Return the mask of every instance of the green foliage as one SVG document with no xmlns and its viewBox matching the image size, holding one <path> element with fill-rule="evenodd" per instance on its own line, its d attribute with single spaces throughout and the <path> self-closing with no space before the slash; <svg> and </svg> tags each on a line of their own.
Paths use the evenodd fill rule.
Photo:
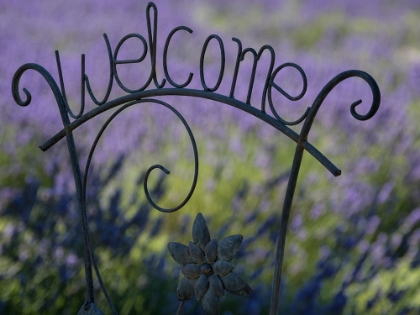
<svg viewBox="0 0 420 315">
<path fill-rule="evenodd" d="M 413 310 L 404 314 L 417 314 L 420 304 L 420 288 L 418 284 L 420 280 L 420 268 L 412 268 L 408 259 L 402 259 L 394 266 L 390 268 L 382 270 L 375 275 L 369 282 L 355 283 L 351 284 L 348 289 L 349 297 L 352 302 L 346 307 L 346 314 L 361 314 L 366 311 L 366 307 L 372 299 L 377 302 L 368 310 L 369 314 L 399 314 L 405 308 Z M 392 294 L 396 297 L 400 295 L 401 298 L 389 299 Z"/>
</svg>

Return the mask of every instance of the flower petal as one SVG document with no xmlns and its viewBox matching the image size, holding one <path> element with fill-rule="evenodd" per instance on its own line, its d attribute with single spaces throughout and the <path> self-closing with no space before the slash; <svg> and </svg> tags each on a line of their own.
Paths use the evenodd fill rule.
<svg viewBox="0 0 420 315">
<path fill-rule="evenodd" d="M 219 242 L 218 251 L 218 258 L 227 261 L 231 261 L 234 257 L 239 249 L 243 239 L 243 235 L 233 235 L 227 237 L 223 239 Z"/>
<path fill-rule="evenodd" d="M 223 260 L 217 260 L 212 266 L 213 272 L 218 275 L 222 277 L 227 275 L 234 269 L 234 265 L 231 263 L 227 262 Z"/>
<path fill-rule="evenodd" d="M 205 257 L 203 251 L 196 245 L 192 242 L 190 241 L 188 246 L 190 255 L 193 261 L 198 264 L 204 264 L 205 262 Z"/>
<path fill-rule="evenodd" d="M 183 277 L 178 285 L 177 291 L 178 295 L 178 299 L 181 301 L 184 301 L 189 299 L 195 295 L 194 287 L 196 282 L 196 280 L 188 280 L 187 278 Z"/>
<path fill-rule="evenodd" d="M 214 274 L 209 277 L 209 290 L 213 290 L 214 293 L 219 297 L 223 297 L 224 295 L 224 288 L 222 283 L 220 279 L 217 275 Z"/>
<path fill-rule="evenodd" d="M 170 253 L 173 259 L 178 263 L 182 265 L 185 265 L 192 262 L 191 257 L 190 259 L 189 251 L 187 246 L 176 242 L 169 242 L 167 246 Z"/>
<path fill-rule="evenodd" d="M 201 273 L 201 266 L 197 264 L 191 263 L 184 266 L 183 267 L 181 271 L 183 275 L 187 277 L 190 280 L 199 278 Z"/>
<path fill-rule="evenodd" d="M 207 244 L 210 240 L 211 240 L 209 231 L 206 223 L 204 218 L 201 213 L 199 213 L 193 223 L 192 235 L 194 243 L 198 246 L 204 251 Z"/>
<path fill-rule="evenodd" d="M 226 276 L 221 278 L 221 280 L 224 286 L 225 290 L 233 294 L 238 295 L 247 295 L 252 293 L 253 292 L 249 285 L 240 278 L 235 272 L 232 272 L 227 275 Z"/>
<path fill-rule="evenodd" d="M 208 290 L 209 285 L 208 276 L 203 274 L 202 274 L 196 282 L 194 289 L 195 290 L 195 294 L 198 300 L 202 299 L 205 294 Z"/>
<path fill-rule="evenodd" d="M 202 302 L 203 307 L 207 315 L 219 315 L 220 309 L 220 300 L 213 290 L 209 289 L 204 296 Z"/>
<path fill-rule="evenodd" d="M 217 257 L 217 252 L 218 244 L 217 239 L 214 239 L 207 243 L 207 244 L 205 248 L 205 258 L 208 263 L 211 264 L 216 261 Z"/>
</svg>

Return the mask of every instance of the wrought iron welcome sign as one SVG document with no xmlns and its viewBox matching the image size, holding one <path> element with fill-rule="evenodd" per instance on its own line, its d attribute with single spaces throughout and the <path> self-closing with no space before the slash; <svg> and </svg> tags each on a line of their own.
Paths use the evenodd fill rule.
<svg viewBox="0 0 420 315">
<path fill-rule="evenodd" d="M 180 204 L 172 208 L 162 208 L 152 199 L 148 189 L 148 177 L 153 170 L 159 169 L 169 175 L 169 170 L 160 165 L 153 165 L 147 170 L 144 182 L 145 195 L 152 206 L 162 212 L 173 212 L 182 208 L 193 194 L 198 178 L 199 163 L 197 146 L 190 128 L 183 116 L 172 105 L 153 97 L 174 96 L 184 96 L 207 99 L 232 106 L 254 116 L 277 129 L 296 143 L 296 147 L 280 219 L 273 274 L 270 315 L 278 314 L 281 278 L 287 227 L 301 162 L 305 150 L 310 154 L 335 176 L 341 175 L 341 171 L 308 141 L 308 135 L 319 109 L 327 95 L 342 81 L 352 77 L 359 77 L 369 85 L 373 98 L 371 106 L 366 114 L 359 114 L 355 108 L 363 101 L 359 100 L 350 105 L 350 115 L 359 120 L 367 120 L 374 116 L 380 105 L 380 91 L 375 81 L 368 73 L 357 70 L 351 70 L 340 73 L 327 83 L 301 117 L 295 121 L 288 121 L 280 117 L 274 106 L 273 97 L 274 93 L 279 93 L 291 101 L 299 100 L 304 96 L 307 86 L 306 74 L 301 67 L 293 63 L 285 63 L 275 67 L 275 51 L 270 45 L 264 45 L 257 51 L 251 48 L 243 49 L 241 41 L 236 38 L 231 38 L 237 45 L 237 53 L 229 96 L 216 93 L 224 78 L 225 56 L 224 43 L 218 35 L 209 35 L 204 42 L 200 54 L 199 74 L 186 73 L 186 80 L 182 82 L 172 77 L 168 70 L 168 47 L 174 35 L 178 32 L 194 32 L 185 26 L 175 27 L 167 36 L 163 51 L 163 61 L 164 78 L 159 78 L 156 70 L 158 11 L 155 3 L 149 3 L 146 10 L 147 38 L 139 34 L 128 34 L 121 39 L 113 51 L 106 34 L 103 35 L 107 49 L 109 64 L 109 79 L 105 97 L 99 101 L 92 91 L 85 69 L 85 56 L 81 55 L 81 105 L 78 113 L 74 113 L 68 106 L 59 54 L 56 50 L 56 59 L 59 78 L 59 85 L 47 70 L 38 64 L 30 63 L 25 64 L 18 69 L 13 77 L 12 88 L 13 98 L 19 106 L 28 106 L 31 101 L 31 95 L 27 89 L 23 88 L 24 98 L 19 93 L 19 83 L 22 75 L 28 70 L 35 70 L 45 79 L 54 94 L 64 128 L 39 147 L 45 151 L 62 139 L 66 137 L 75 183 L 83 233 L 85 272 L 87 292 L 85 301 L 78 314 L 102 314 L 101 310 L 94 304 L 93 268 L 106 298 L 114 314 L 117 313 L 103 284 L 90 239 L 86 201 L 87 179 L 92 157 L 98 142 L 104 131 L 114 118 L 124 110 L 136 104 L 151 103 L 163 106 L 174 113 L 184 125 L 189 135 L 194 153 L 194 177 L 188 194 Z M 211 238 L 203 215 L 199 214 L 195 219 L 192 229 L 192 241 L 188 246 L 175 242 L 168 243 L 169 252 L 176 262 L 182 265 L 183 277 L 178 285 L 178 296 L 180 303 L 177 314 L 181 314 L 185 301 L 194 296 L 202 300 L 204 310 L 209 314 L 219 314 L 219 302 L 225 291 L 240 295 L 252 294 L 252 288 L 233 271 L 234 266 L 230 261 L 234 257 L 242 242 L 242 235 L 233 235 L 218 241 Z M 93 118 L 113 108 L 117 108 L 101 128 L 92 145 L 83 174 L 76 151 L 76 146 L 72 131 Z M 150 74 L 144 85 L 135 90 L 127 88 L 120 80 L 117 66 L 123 64 L 150 63 Z M 206 80 L 204 59 L 210 41 L 216 41 L 220 50 L 220 70 L 216 84 L 209 86 Z M 275 83 L 277 75 L 285 68 L 293 68 L 300 73 L 303 88 L 298 96 L 292 96 Z M 245 103 L 235 98 L 235 89 L 240 66 L 246 54 L 253 55 L 253 64 Z M 263 53 L 270 57 L 269 69 L 265 77 L 260 106 L 254 106 L 250 102 L 254 84 L 257 65 Z M 141 56 L 137 59 L 124 60 L 119 58 L 120 48 L 131 38 L 140 41 L 143 48 Z M 114 81 L 128 94 L 115 99 L 109 100 Z M 85 93 L 86 89 L 91 101 L 99 106 L 85 113 Z M 189 85 L 195 75 L 199 76 L 202 89 L 190 89 Z M 303 124 L 300 133 L 293 131 L 289 126 Z"/>
</svg>

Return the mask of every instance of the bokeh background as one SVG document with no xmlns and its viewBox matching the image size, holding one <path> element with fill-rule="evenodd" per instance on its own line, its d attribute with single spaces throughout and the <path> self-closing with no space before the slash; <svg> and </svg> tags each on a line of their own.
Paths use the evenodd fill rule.
<svg viewBox="0 0 420 315">
<path fill-rule="evenodd" d="M 359 69 L 368 72 L 378 81 L 382 94 L 382 104 L 376 116 L 367 122 L 356 121 L 349 112 L 351 102 L 361 99 L 360 112 L 367 111 L 372 98 L 368 86 L 360 79 L 349 79 L 333 90 L 319 112 L 309 140 L 343 170 L 340 177 L 334 177 L 309 154 L 305 154 L 289 226 L 282 286 L 282 314 L 420 314 L 420 127 L 420 2 L 416 0 L 239 1 L 155 0 L 159 11 L 158 32 L 158 75 L 162 76 L 162 50 L 167 35 L 175 26 L 184 25 L 194 29 L 194 34 L 178 33 L 170 48 L 170 72 L 175 81 L 184 81 L 189 72 L 195 73 L 191 87 L 199 87 L 199 62 L 201 47 L 209 34 L 219 34 L 224 41 L 227 59 L 225 75 L 218 93 L 229 94 L 237 46 L 232 37 L 241 39 L 243 46 L 258 49 L 266 43 L 276 50 L 276 66 L 293 61 L 303 68 L 308 78 L 308 91 L 301 100 L 293 103 L 282 97 L 275 97 L 276 111 L 287 120 L 297 119 L 331 78 L 344 70 Z M 244 241 L 235 261 L 236 269 L 255 291 L 252 295 L 239 298 L 228 294 L 222 301 L 222 314 L 264 314 L 268 313 L 274 250 L 282 202 L 294 151 L 293 142 L 272 128 L 247 115 L 227 106 L 197 99 L 164 97 L 165 101 L 176 107 L 190 124 L 199 146 L 200 171 L 197 189 L 189 203 L 174 214 L 159 213 L 148 204 L 140 184 L 149 165 L 159 163 L 172 171 L 169 177 L 155 172 L 151 182 L 153 198 L 161 205 L 172 206 L 182 201 L 191 184 L 193 176 L 192 150 L 186 130 L 173 113 L 155 104 L 141 104 L 122 112 L 106 131 L 96 150 L 89 176 L 88 209 L 93 243 L 105 284 L 120 314 L 174 314 L 178 306 L 176 290 L 181 271 L 166 250 L 168 241 L 189 242 L 193 218 L 200 211 L 206 218 L 212 237 L 220 238 L 239 233 L 244 235 Z M 137 32 L 147 38 L 145 1 L 27 1 L 19 0 L 0 3 L 0 281 L 0 314 L 75 314 L 85 300 L 82 241 L 70 163 L 65 142 L 61 141 L 45 153 L 37 147 L 62 128 L 59 112 L 48 86 L 37 73 L 26 72 L 20 84 L 32 93 L 33 99 L 28 108 L 17 107 L 11 95 L 11 83 L 14 72 L 22 64 L 32 62 L 41 64 L 58 80 L 54 51 L 59 49 L 70 106 L 77 112 L 80 105 L 80 54 L 86 54 L 86 70 L 97 98 L 102 98 L 106 90 L 108 69 L 106 46 L 102 34 L 107 32 L 113 50 L 124 35 Z M 104 114 L 74 132 L 83 169 L 92 142 L 108 114 Z M 139 87 L 150 72 L 147 59 L 143 64 L 120 66 L 123 83 L 132 88 Z M 303 87 L 299 74 L 291 69 L 278 76 L 278 84 L 295 96 Z M 206 56 L 206 77 L 216 80 L 220 58 L 214 44 Z M 235 97 L 242 100 L 246 98 L 251 61 L 241 67 Z M 258 69 L 251 104 L 259 108 L 266 68 L 264 59 Z M 138 41 L 132 40 L 123 47 L 120 57 L 135 58 L 142 52 Z M 185 304 L 185 314 L 203 314 L 199 302 L 192 300 Z M 97 303 L 106 313 L 110 311 L 97 283 Z M 116 84 L 110 97 L 124 95 Z M 87 100 L 87 110 L 96 106 Z"/>
</svg>

